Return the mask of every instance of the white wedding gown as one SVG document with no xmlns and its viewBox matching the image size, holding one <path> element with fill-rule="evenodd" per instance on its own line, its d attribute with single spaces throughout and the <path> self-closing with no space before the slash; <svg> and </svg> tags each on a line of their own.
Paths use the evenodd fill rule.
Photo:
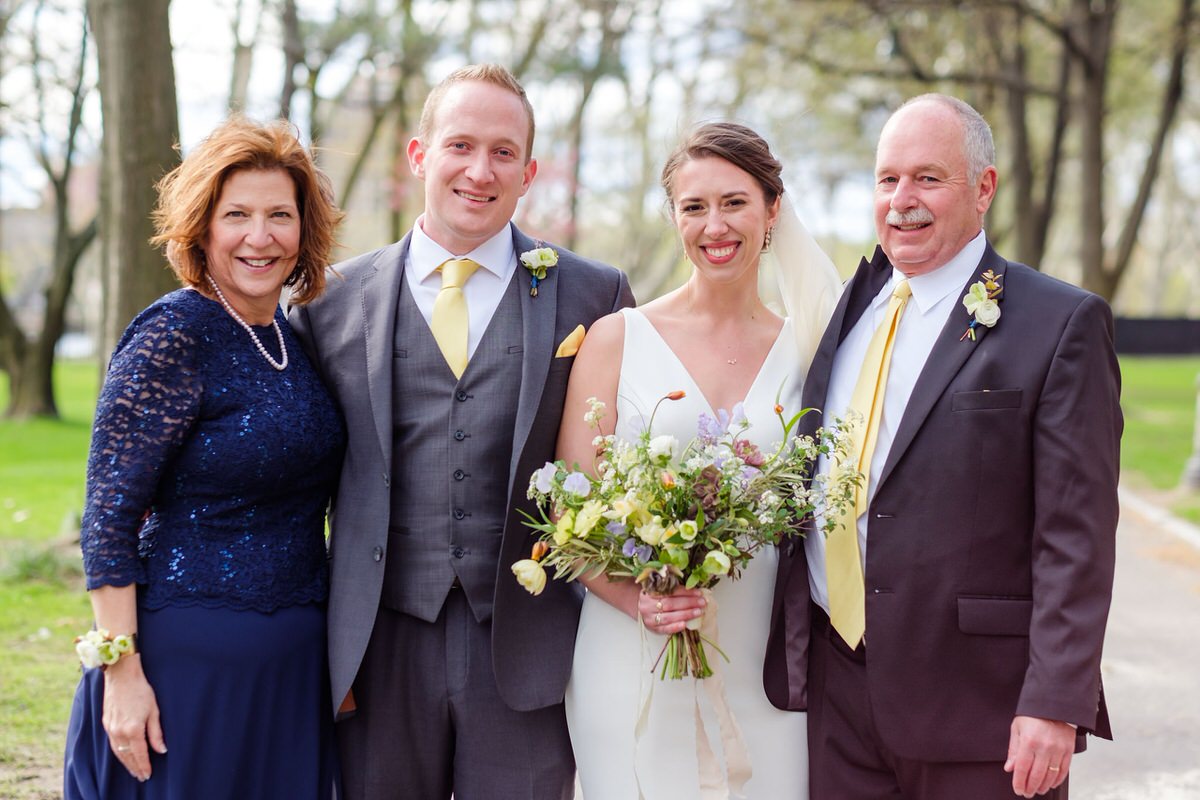
<svg viewBox="0 0 1200 800">
<path fill-rule="evenodd" d="M 637 622 L 590 593 L 585 599 L 576 642 L 572 676 L 566 692 L 566 712 L 584 800 L 638 800 L 639 795 L 647 800 L 700 800 L 694 709 L 697 696 L 717 760 L 724 765 L 716 717 L 703 689 L 695 679 L 661 681 L 650 670 L 666 638 L 641 630 Z M 744 796 L 756 800 L 804 800 L 807 796 L 806 714 L 776 710 L 764 695 L 762 672 L 778 558 L 775 548 L 763 548 L 745 568 L 740 579 L 722 581 L 715 587 L 720 647 L 730 657 L 727 663 L 709 646 L 709 663 L 721 661 L 728 703 L 742 731 L 753 771 Z M 617 397 L 616 435 L 629 440 L 638 437 L 658 399 L 673 390 L 685 390 L 684 400 L 662 403 L 654 419 L 653 433 L 674 435 L 682 447 L 695 437 L 700 413 L 715 413 L 681 362 L 640 310 L 624 309 L 625 341 Z M 765 450 L 782 439 L 782 429 L 773 409 L 777 399 L 790 415 L 800 410 L 801 375 L 791 323 L 786 321 L 743 402 L 751 426 L 745 435 Z M 635 730 L 645 694 L 653 690 L 649 719 L 640 741 L 635 741 Z"/>
</svg>

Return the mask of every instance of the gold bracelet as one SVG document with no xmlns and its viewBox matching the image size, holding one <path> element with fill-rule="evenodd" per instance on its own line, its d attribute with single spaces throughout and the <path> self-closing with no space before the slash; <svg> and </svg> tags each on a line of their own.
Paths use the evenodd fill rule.
<svg viewBox="0 0 1200 800">
<path fill-rule="evenodd" d="M 83 667 L 104 669 L 120 660 L 123 656 L 138 652 L 137 633 L 112 635 L 107 629 L 93 629 L 82 635 L 75 638 L 75 649 Z"/>
</svg>

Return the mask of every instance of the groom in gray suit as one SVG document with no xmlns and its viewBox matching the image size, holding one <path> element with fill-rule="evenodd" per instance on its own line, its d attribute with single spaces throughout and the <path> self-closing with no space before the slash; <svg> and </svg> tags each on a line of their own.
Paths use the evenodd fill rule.
<svg viewBox="0 0 1200 800">
<path fill-rule="evenodd" d="M 509 571 L 512 563 L 527 556 L 533 539 L 521 522 L 530 473 L 553 456 L 567 380 L 583 331 L 598 318 L 634 302 L 623 273 L 557 248 L 541 278 L 520 257 L 541 247 L 510 223 L 514 210 L 535 177 L 533 113 L 523 88 L 503 66 L 481 65 L 457 70 L 431 91 L 408 153 L 410 168 L 424 183 L 425 211 L 403 241 L 339 264 L 322 300 L 294 310 L 290 319 L 346 416 L 349 444 L 331 516 L 330 664 L 346 797 L 412 799 L 563 798 L 572 796 L 574 767 L 562 704 L 570 668 L 580 600 L 574 584 L 552 581 L 538 598 L 528 594 Z"/>
</svg>

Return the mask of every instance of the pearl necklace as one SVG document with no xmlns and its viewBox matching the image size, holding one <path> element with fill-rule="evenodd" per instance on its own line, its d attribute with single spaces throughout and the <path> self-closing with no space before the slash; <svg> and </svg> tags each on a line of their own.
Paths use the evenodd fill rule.
<svg viewBox="0 0 1200 800">
<path fill-rule="evenodd" d="M 211 275 L 206 276 L 218 299 L 230 316 L 248 333 L 259 352 L 275 370 L 282 371 L 288 366 L 288 354 L 281 329 L 276 319 L 273 318 L 271 323 L 275 331 L 283 358 L 278 362 L 272 357 L 250 325 L 236 312 L 226 298 L 218 285 Z"/>
</svg>

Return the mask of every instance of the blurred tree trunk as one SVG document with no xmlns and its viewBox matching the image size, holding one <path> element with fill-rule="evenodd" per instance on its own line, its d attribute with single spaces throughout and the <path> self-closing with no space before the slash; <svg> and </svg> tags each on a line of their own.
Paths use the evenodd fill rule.
<svg viewBox="0 0 1200 800">
<path fill-rule="evenodd" d="M 10 392 L 5 417 L 58 417 L 53 388 L 53 369 L 56 345 L 65 330 L 66 310 L 81 257 L 96 235 L 97 223 L 94 217 L 77 230 L 72 229 L 69 190 L 82 123 L 83 107 L 89 88 L 85 75 L 89 59 L 87 26 L 82 27 L 73 71 L 66 73 L 68 84 L 47 83 L 46 75 L 56 71 L 42 51 L 40 18 L 46 2 L 40 2 L 35 10 L 30 41 L 31 62 L 29 68 L 36 108 L 35 137 L 30 143 L 35 158 L 45 174 L 53 196 L 54 244 L 48 280 L 44 289 L 44 310 L 40 330 L 32 337 L 27 337 L 18 324 L 0 288 L 0 365 L 10 377 Z M 70 98 L 65 134 L 56 136 L 51 127 L 55 112 L 51 93 L 64 91 Z"/>
<path fill-rule="evenodd" d="M 99 350 L 105 360 L 125 327 L 138 312 L 178 284 L 161 254 L 147 243 L 153 232 L 150 214 L 156 201 L 155 183 L 180 160 L 175 148 L 179 134 L 172 50 L 168 18 L 168 0 L 87 0 L 88 15 L 97 46 L 103 120 L 103 168 L 101 184 L 101 220 L 103 307 Z"/>
</svg>

